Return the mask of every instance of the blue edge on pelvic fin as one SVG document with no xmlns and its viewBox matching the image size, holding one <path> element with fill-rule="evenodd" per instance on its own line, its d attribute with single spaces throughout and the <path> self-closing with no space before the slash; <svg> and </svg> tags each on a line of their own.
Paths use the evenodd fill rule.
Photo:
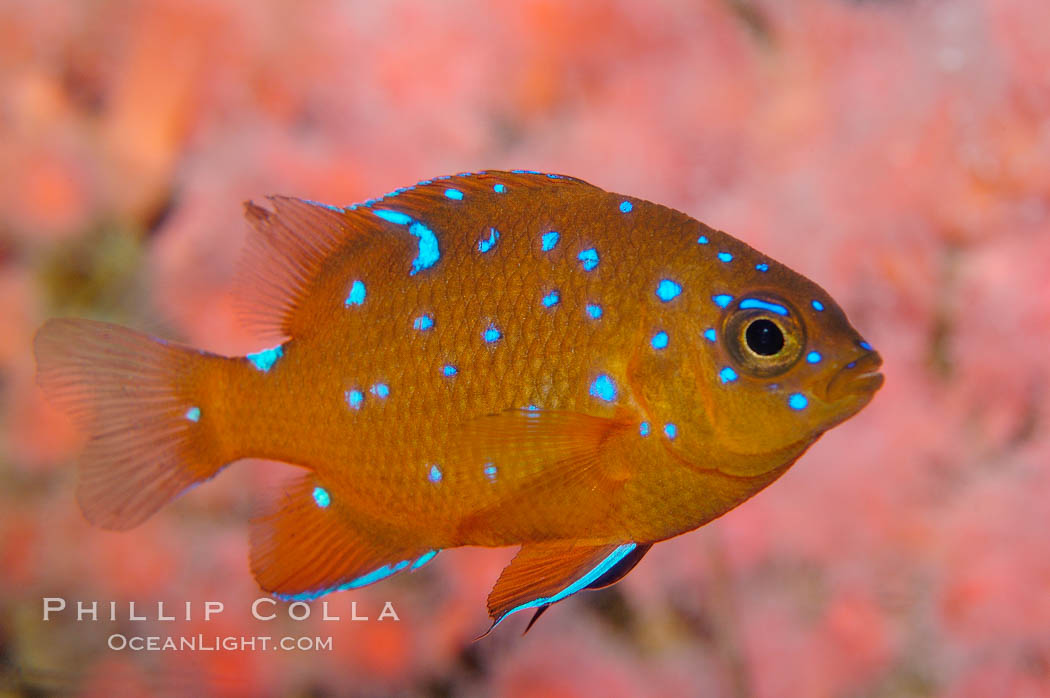
<svg viewBox="0 0 1050 698">
<path fill-rule="evenodd" d="M 363 587 L 379 581 L 408 568 L 413 571 L 421 567 L 430 561 L 438 554 L 439 550 L 431 550 L 414 560 L 404 560 L 392 565 L 388 564 L 359 577 L 353 579 L 341 585 L 320 590 L 288 595 L 275 593 L 275 597 L 285 601 L 310 601 L 330 593 Z"/>
<path fill-rule="evenodd" d="M 621 571 L 616 567 L 626 560 L 638 546 L 633 542 L 620 545 L 592 570 L 559 592 L 549 597 L 541 597 L 513 608 L 497 618 L 483 636 L 488 634 L 506 618 L 513 613 L 530 608 L 538 609 L 524 632 L 526 632 L 545 610 L 552 604 L 562 600 L 586 588 L 598 588 L 613 583 L 636 564 L 641 555 L 627 561 L 626 569 Z M 642 555 L 650 547 L 646 545 L 641 550 Z M 607 575 L 610 579 L 607 583 L 604 579 Z"/>
</svg>

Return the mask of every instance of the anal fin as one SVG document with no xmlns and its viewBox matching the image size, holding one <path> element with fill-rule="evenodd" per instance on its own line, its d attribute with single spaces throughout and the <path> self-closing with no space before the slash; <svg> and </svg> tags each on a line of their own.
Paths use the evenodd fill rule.
<svg viewBox="0 0 1050 698">
<path fill-rule="evenodd" d="M 543 608 L 566 598 L 602 580 L 641 547 L 633 542 L 593 546 L 577 544 L 571 540 L 525 544 L 509 565 L 503 571 L 488 598 L 488 610 L 493 622 L 490 631 L 511 613 L 530 608 Z M 626 570 L 633 566 L 642 555 L 638 555 Z"/>
<path fill-rule="evenodd" d="M 321 486 L 313 474 L 296 479 L 272 509 L 254 520 L 251 533 L 251 569 L 261 588 L 285 600 L 310 600 L 335 591 L 357 588 L 380 581 L 405 570 L 415 570 L 433 558 L 437 551 L 423 547 L 408 545 L 401 546 L 355 528 L 329 490 Z"/>
</svg>

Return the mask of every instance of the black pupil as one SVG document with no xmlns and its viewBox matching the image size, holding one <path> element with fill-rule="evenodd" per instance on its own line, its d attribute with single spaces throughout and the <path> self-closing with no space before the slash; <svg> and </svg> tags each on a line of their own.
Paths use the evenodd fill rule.
<svg viewBox="0 0 1050 698">
<path fill-rule="evenodd" d="M 776 355 L 784 347 L 784 337 L 779 327 L 769 319 L 757 319 L 747 327 L 745 336 L 748 347 L 756 354 L 764 356 Z"/>
</svg>

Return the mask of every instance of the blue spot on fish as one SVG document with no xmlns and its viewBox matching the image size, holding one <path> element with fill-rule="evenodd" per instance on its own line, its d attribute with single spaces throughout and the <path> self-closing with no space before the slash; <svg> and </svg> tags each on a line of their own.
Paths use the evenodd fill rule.
<svg viewBox="0 0 1050 698">
<path fill-rule="evenodd" d="M 419 239 L 417 256 L 414 260 L 410 275 L 414 275 L 420 271 L 430 267 L 440 259 L 440 252 L 438 242 L 433 232 L 424 224 L 401 212 L 383 209 L 374 209 L 373 213 L 377 216 L 392 223 L 399 225 L 409 225 L 408 232 Z"/>
<path fill-rule="evenodd" d="M 501 334 L 499 330 L 491 323 L 488 328 L 487 327 L 483 334 L 484 341 L 489 343 L 497 341 L 501 338 Z"/>
<path fill-rule="evenodd" d="M 497 473 L 497 469 L 495 465 L 491 462 L 486 464 L 483 472 L 489 480 L 495 480 Z"/>
<path fill-rule="evenodd" d="M 463 200 L 463 193 L 455 188 L 450 188 L 445 190 L 444 194 L 447 198 L 455 200 Z"/>
<path fill-rule="evenodd" d="M 706 245 L 709 243 L 709 239 L 704 235 L 702 235 L 698 237 L 697 243 L 702 245 Z"/>
<path fill-rule="evenodd" d="M 283 356 L 283 346 L 277 346 L 272 348 L 249 354 L 246 357 L 257 369 L 263 372 L 268 372 L 279 358 Z"/>
<path fill-rule="evenodd" d="M 346 307 L 353 305 L 362 305 L 366 296 L 366 289 L 364 284 L 360 280 L 356 280 L 352 283 L 350 291 L 344 303 Z"/>
<path fill-rule="evenodd" d="M 788 316 L 788 310 L 781 305 L 760 300 L 760 299 L 749 298 L 741 301 L 739 305 L 740 309 L 764 309 L 782 316 Z"/>
<path fill-rule="evenodd" d="M 372 211 L 376 216 L 397 225 L 407 225 L 412 222 L 412 218 L 405 214 L 397 211 L 381 209 L 376 209 Z"/>
<path fill-rule="evenodd" d="M 733 300 L 733 296 L 726 294 L 719 294 L 712 297 L 712 299 L 715 303 L 717 305 L 722 308 L 726 308 Z"/>
<path fill-rule="evenodd" d="M 616 399 L 617 391 L 615 384 L 611 378 L 605 374 L 601 374 L 592 383 L 589 391 L 591 395 L 607 402 L 611 402 Z"/>
<path fill-rule="evenodd" d="M 193 406 L 188 409 L 185 414 L 185 418 L 190 421 L 195 422 L 199 422 L 201 415 L 201 411 L 199 407 Z"/>
<path fill-rule="evenodd" d="M 797 410 L 801 410 L 807 407 L 808 403 L 808 399 L 800 393 L 794 393 L 789 398 L 788 403 L 791 408 Z"/>
<path fill-rule="evenodd" d="M 732 261 L 733 257 L 731 253 L 725 252 L 718 252 L 717 256 L 719 260 L 726 263 Z"/>
<path fill-rule="evenodd" d="M 738 376 L 734 369 L 730 367 L 723 367 L 719 372 L 719 376 L 723 384 L 729 383 L 737 380 Z"/>
<path fill-rule="evenodd" d="M 541 238 L 542 246 L 542 251 L 550 251 L 556 246 L 559 240 L 559 233 L 551 230 L 550 232 L 544 233 Z"/>
<path fill-rule="evenodd" d="M 558 291 L 552 291 L 542 298 L 542 304 L 546 307 L 550 307 L 558 303 L 560 299 Z"/>
<path fill-rule="evenodd" d="M 582 262 L 583 267 L 586 272 L 592 270 L 599 264 L 599 257 L 595 248 L 589 248 L 584 250 L 578 255 L 578 259 Z"/>
<path fill-rule="evenodd" d="M 409 228 L 409 233 L 419 238 L 417 257 L 413 261 L 413 265 L 409 275 L 414 275 L 420 271 L 429 268 L 440 259 L 440 252 L 437 239 L 433 232 L 420 222 L 413 222 Z"/>
<path fill-rule="evenodd" d="M 628 201 L 624 201 L 620 204 L 619 208 L 621 212 L 626 213 L 632 211 L 633 207 L 632 203 Z"/>
<path fill-rule="evenodd" d="M 501 184 L 496 184 L 493 188 L 496 193 L 505 193 L 506 189 L 505 185 Z"/>
<path fill-rule="evenodd" d="M 816 300 L 812 300 L 811 303 L 812 307 L 819 312 L 824 310 L 824 305 L 820 301 Z"/>
<path fill-rule="evenodd" d="M 370 392 L 380 398 L 384 398 L 388 397 L 390 391 L 388 385 L 381 383 L 377 383 L 371 387 Z"/>
<path fill-rule="evenodd" d="M 872 347 L 868 342 L 864 341 L 860 341 L 859 346 L 863 349 L 867 351 L 871 351 Z"/>
<path fill-rule="evenodd" d="M 326 489 L 317 485 L 313 490 L 312 495 L 314 500 L 318 507 L 323 508 L 327 508 L 331 502 L 330 496 Z"/>
<path fill-rule="evenodd" d="M 668 302 L 678 296 L 682 291 L 681 285 L 669 279 L 664 279 L 659 282 L 656 290 L 656 294 L 661 301 Z"/>
<path fill-rule="evenodd" d="M 709 328 L 704 331 L 703 336 L 711 342 L 715 342 L 717 337 L 716 332 L 713 328 Z"/>
<path fill-rule="evenodd" d="M 350 407 L 354 409 L 360 409 L 364 398 L 363 394 L 360 390 L 352 389 L 346 392 L 346 399 Z"/>
<path fill-rule="evenodd" d="M 478 248 L 481 253 L 485 253 L 494 247 L 500 236 L 500 232 L 493 227 L 490 227 L 490 234 L 488 240 L 480 240 L 478 243 Z"/>
<path fill-rule="evenodd" d="M 428 480 L 433 483 L 441 482 L 443 475 L 441 469 L 436 465 L 431 465 L 428 475 Z"/>
<path fill-rule="evenodd" d="M 763 273 L 768 271 L 769 267 L 769 265 L 765 263 L 758 263 L 760 264 L 756 264 L 755 269 Z"/>
<path fill-rule="evenodd" d="M 457 374 L 458 370 L 455 366 L 450 364 L 443 365 L 442 371 L 445 376 L 449 377 L 453 376 Z"/>
<path fill-rule="evenodd" d="M 588 304 L 586 307 L 586 311 L 591 318 L 597 319 L 601 318 L 603 314 L 603 310 L 601 306 L 596 304 Z"/>
<path fill-rule="evenodd" d="M 650 432 L 650 423 L 646 421 L 642 421 L 639 426 L 639 432 L 642 437 L 648 436 Z"/>
<path fill-rule="evenodd" d="M 666 348 L 668 346 L 669 338 L 668 334 L 664 331 L 660 331 L 651 338 L 651 344 L 653 348 L 658 350 Z"/>
<path fill-rule="evenodd" d="M 667 423 L 664 427 L 664 432 L 669 440 L 674 440 L 677 435 L 677 426 L 673 423 Z"/>
<path fill-rule="evenodd" d="M 820 353 L 816 351 L 812 351 L 807 354 L 806 359 L 808 363 L 814 364 L 818 363 L 823 359 Z"/>
<path fill-rule="evenodd" d="M 425 314 L 414 319 L 413 324 L 413 328 L 417 330 L 424 331 L 430 329 L 434 324 L 432 316 Z"/>
</svg>

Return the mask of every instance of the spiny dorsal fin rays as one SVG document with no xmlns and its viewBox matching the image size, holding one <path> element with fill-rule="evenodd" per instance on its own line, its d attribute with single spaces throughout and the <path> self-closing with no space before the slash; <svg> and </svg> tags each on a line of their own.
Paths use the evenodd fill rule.
<svg viewBox="0 0 1050 698">
<path fill-rule="evenodd" d="M 592 190 L 598 194 L 603 194 L 602 190 L 582 180 L 562 175 L 544 175 L 519 171 L 484 171 L 476 173 L 468 173 L 428 180 L 369 203 L 375 208 L 395 208 L 422 215 L 438 207 L 446 207 L 453 211 L 477 203 L 477 196 L 488 196 L 495 193 L 511 196 L 520 191 L 563 189 L 578 192 L 582 189 Z M 498 203 L 502 199 L 499 195 L 488 200 Z M 498 185 L 502 185 L 499 192 L 494 189 Z M 463 198 L 453 198 L 461 194 Z"/>
<path fill-rule="evenodd" d="M 239 268 L 235 286 L 238 311 L 246 326 L 267 341 L 282 341 L 296 335 L 310 325 L 300 321 L 300 309 L 310 299 L 315 283 L 327 265 L 344 263 L 341 253 L 354 244 L 370 245 L 393 241 L 392 232 L 407 245 L 410 241 L 411 223 L 419 222 L 437 231 L 428 260 L 436 263 L 442 236 L 452 234 L 474 234 L 454 222 L 465 206 L 477 207 L 478 195 L 485 194 L 494 206 L 500 201 L 494 187 L 501 185 L 504 192 L 545 187 L 563 187 L 578 191 L 580 187 L 601 191 L 585 182 L 564 176 L 492 171 L 439 178 L 394 192 L 381 198 L 343 208 L 290 197 L 278 196 L 268 197 L 272 211 L 250 202 L 245 202 L 245 216 L 252 227 Z M 402 229 L 375 214 L 377 210 L 403 212 L 411 218 Z"/>
<path fill-rule="evenodd" d="M 290 197 L 269 197 L 274 209 L 270 211 L 251 202 L 245 202 L 245 217 L 254 229 L 248 240 L 240 265 L 236 287 L 238 308 L 246 325 L 259 333 L 260 338 L 279 341 L 294 336 L 296 327 L 296 312 L 309 295 L 313 283 L 337 250 L 367 233 L 367 228 L 341 210 Z"/>
</svg>

